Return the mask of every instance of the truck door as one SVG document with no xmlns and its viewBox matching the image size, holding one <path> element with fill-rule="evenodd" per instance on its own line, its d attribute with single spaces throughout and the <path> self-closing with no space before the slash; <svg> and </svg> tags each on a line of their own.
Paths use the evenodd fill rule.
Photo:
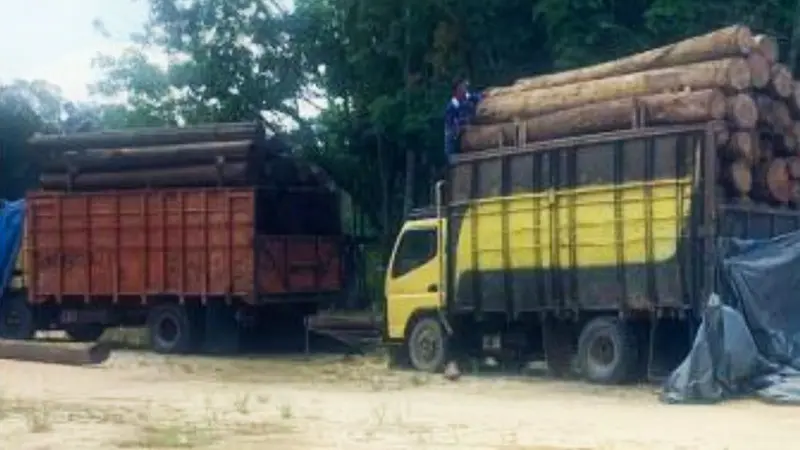
<svg viewBox="0 0 800 450">
<path fill-rule="evenodd" d="M 386 316 L 389 339 L 403 339 L 408 319 L 417 311 L 423 309 L 434 309 L 439 307 L 441 283 L 441 265 L 438 248 L 438 226 L 435 220 L 407 223 L 398 237 L 386 276 L 385 293 L 387 301 Z"/>
</svg>

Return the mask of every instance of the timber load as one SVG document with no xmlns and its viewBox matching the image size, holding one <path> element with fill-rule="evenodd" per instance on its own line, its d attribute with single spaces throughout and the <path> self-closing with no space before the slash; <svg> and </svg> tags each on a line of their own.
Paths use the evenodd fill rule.
<svg viewBox="0 0 800 450">
<path fill-rule="evenodd" d="M 520 79 L 510 85 L 487 89 L 477 107 L 474 119 L 461 136 L 461 152 L 472 152 L 503 148 L 521 147 L 540 141 L 651 126 L 708 123 L 716 138 L 720 186 L 729 201 L 755 201 L 777 206 L 782 205 L 800 207 L 800 84 L 781 61 L 777 40 L 772 36 L 754 34 L 747 26 L 734 25 L 648 51 L 584 68 Z"/>
<path fill-rule="evenodd" d="M 40 170 L 40 187 L 45 190 L 75 191 L 202 186 L 237 186 L 241 185 L 278 186 L 292 185 L 333 188 L 329 178 L 317 167 L 288 155 L 284 144 L 279 137 L 268 132 L 260 122 L 220 123 L 178 128 L 140 128 L 59 135 L 34 135 L 28 143 Z"/>
</svg>

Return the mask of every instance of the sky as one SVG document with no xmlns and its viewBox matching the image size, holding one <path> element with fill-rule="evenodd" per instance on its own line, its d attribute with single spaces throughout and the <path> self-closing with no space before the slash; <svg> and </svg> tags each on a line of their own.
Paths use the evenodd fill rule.
<svg viewBox="0 0 800 450">
<path fill-rule="evenodd" d="M 147 16 L 147 0 L 0 0 L 0 27 L 3 37 L 0 41 L 0 81 L 6 82 L 16 79 L 42 79 L 59 86 L 66 98 L 79 101 L 88 99 L 87 85 L 98 79 L 98 72 L 92 69 L 92 60 L 99 53 L 117 55 L 130 44 L 129 35 L 141 30 Z M 100 19 L 112 38 L 104 37 L 92 26 L 95 19 Z"/>
</svg>

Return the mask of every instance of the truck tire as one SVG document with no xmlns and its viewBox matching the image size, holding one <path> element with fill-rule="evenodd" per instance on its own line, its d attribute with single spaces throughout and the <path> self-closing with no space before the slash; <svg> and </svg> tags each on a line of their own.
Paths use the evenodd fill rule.
<svg viewBox="0 0 800 450">
<path fill-rule="evenodd" d="M 412 368 L 424 372 L 437 373 L 443 371 L 448 355 L 448 340 L 444 329 L 441 323 L 436 319 L 432 317 L 423 317 L 413 323 L 407 339 L 408 357 Z"/>
<path fill-rule="evenodd" d="M 102 324 L 82 324 L 78 325 L 64 326 L 64 331 L 70 339 L 76 342 L 95 342 L 100 338 L 105 331 L 106 327 Z"/>
<path fill-rule="evenodd" d="M 147 325 L 151 348 L 156 352 L 164 354 L 176 354 L 187 353 L 193 350 L 197 341 L 196 336 L 198 328 L 189 311 L 185 306 L 176 304 L 164 304 L 152 308 L 148 314 Z"/>
<path fill-rule="evenodd" d="M 630 380 L 636 369 L 638 359 L 638 351 L 636 339 L 626 323 L 615 317 L 597 317 L 588 322 L 584 327 L 581 333 L 578 344 L 578 361 L 581 373 L 587 381 L 600 384 L 619 384 Z"/>
<path fill-rule="evenodd" d="M 34 337 L 36 329 L 35 321 L 33 311 L 24 294 L 9 294 L 0 300 L 0 338 L 16 340 L 28 340 Z"/>
</svg>

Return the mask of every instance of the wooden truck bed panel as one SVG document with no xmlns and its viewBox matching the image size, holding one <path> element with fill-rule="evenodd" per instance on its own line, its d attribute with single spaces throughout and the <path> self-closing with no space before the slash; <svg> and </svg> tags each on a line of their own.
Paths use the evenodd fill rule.
<svg viewBox="0 0 800 450">
<path fill-rule="evenodd" d="M 257 239 L 258 261 L 258 283 L 259 291 L 280 294 L 327 293 L 339 291 L 342 287 L 341 264 L 339 251 L 340 245 L 339 240 L 334 237 L 296 236 L 261 236 Z"/>
<path fill-rule="evenodd" d="M 39 193 L 29 195 L 27 218 L 28 235 L 27 252 L 30 296 L 34 301 L 50 297 L 83 296 L 114 298 L 163 294 L 189 296 L 220 295 L 252 296 L 254 285 L 254 260 L 253 253 L 255 194 L 253 189 L 226 188 L 222 189 L 184 189 L 110 192 L 79 194 Z"/>
</svg>

